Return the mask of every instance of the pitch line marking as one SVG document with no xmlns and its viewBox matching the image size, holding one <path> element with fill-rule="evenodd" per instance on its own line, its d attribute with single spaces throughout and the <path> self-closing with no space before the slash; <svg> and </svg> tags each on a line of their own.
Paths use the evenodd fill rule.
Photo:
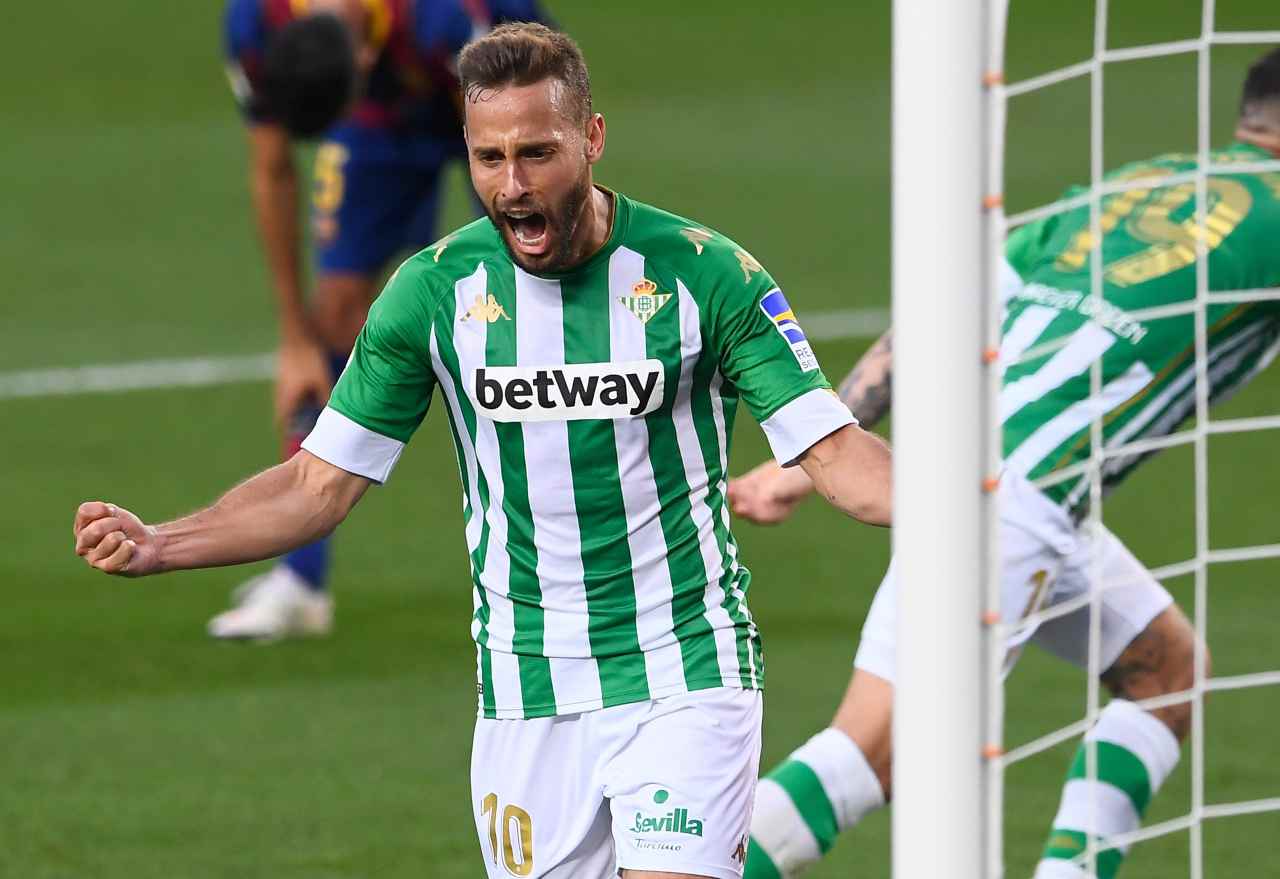
<svg viewBox="0 0 1280 879">
<path fill-rule="evenodd" d="M 0 400 L 40 398 L 84 394 L 114 393 L 183 387 L 206 387 L 269 380 L 274 375 L 275 353 L 269 352 L 249 355 L 171 359 L 155 359 L 121 363 L 0 372 Z M 814 341 L 835 341 L 877 336 L 889 327 L 889 310 L 882 308 L 857 308 L 811 313 L 803 319 L 806 335 Z"/>
</svg>

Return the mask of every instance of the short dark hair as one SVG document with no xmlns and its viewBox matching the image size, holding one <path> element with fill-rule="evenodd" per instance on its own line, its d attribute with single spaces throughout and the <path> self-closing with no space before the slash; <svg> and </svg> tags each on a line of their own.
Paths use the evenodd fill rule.
<svg viewBox="0 0 1280 879">
<path fill-rule="evenodd" d="M 1280 123 L 1280 47 L 1265 54 L 1250 67 L 1243 86 L 1240 108 L 1241 122 L 1249 127 L 1272 128 Z"/>
<path fill-rule="evenodd" d="M 354 41 L 347 25 L 334 14 L 318 14 L 293 21 L 274 34 L 268 43 L 264 57 L 260 90 L 262 117 L 280 122 L 293 137 L 314 138 L 336 122 L 343 114 L 353 98 L 357 78 Z"/>
<path fill-rule="evenodd" d="M 554 77 L 563 84 L 572 102 L 579 121 L 585 122 L 592 114 L 591 90 L 587 67 L 578 44 L 567 35 L 537 23 L 518 22 L 504 24 L 465 47 L 459 57 L 458 67 L 463 93 L 468 100 L 476 100 L 482 91 L 510 85 L 529 85 Z"/>
</svg>

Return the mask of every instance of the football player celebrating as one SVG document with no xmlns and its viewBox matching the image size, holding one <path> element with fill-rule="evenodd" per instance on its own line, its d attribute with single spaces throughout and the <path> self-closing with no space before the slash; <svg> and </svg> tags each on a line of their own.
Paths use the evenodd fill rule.
<svg viewBox="0 0 1280 879">
<path fill-rule="evenodd" d="M 442 172 L 448 162 L 464 158 L 455 57 L 462 46 L 496 20 L 539 20 L 537 0 L 232 0 L 225 13 L 225 40 L 230 82 L 248 124 L 252 202 L 276 296 L 280 335 L 274 414 L 285 429 L 285 457 L 292 455 L 315 422 L 363 324 L 378 276 L 396 253 L 420 249 L 435 238 Z M 213 637 L 267 639 L 329 632 L 333 603 L 326 589 L 330 542 L 325 538 L 291 552 L 267 574 L 251 579 L 236 591 L 236 606 L 210 620 L 208 629 Z M 317 281 L 309 302 L 304 295 L 294 140 L 322 137 L 315 160 L 311 237 Z"/>
<path fill-rule="evenodd" d="M 1084 525 L 1091 485 L 1082 463 L 1091 458 L 1090 422 L 1102 414 L 1105 449 L 1171 434 L 1195 409 L 1195 318 L 1189 309 L 1162 318 L 1140 319 L 1140 310 L 1195 301 L 1197 227 L 1194 180 L 1160 186 L 1159 178 L 1194 171 L 1196 156 L 1168 155 L 1120 168 L 1107 181 L 1135 180 L 1134 186 L 1102 200 L 1103 302 L 1088 294 L 1093 253 L 1088 206 L 1018 228 L 1006 242 L 1002 360 L 1005 369 L 1000 399 L 1005 459 L 1000 488 L 1003 612 L 1005 623 L 1088 593 L 1092 563 L 1101 562 L 1101 680 L 1114 696 L 1085 738 L 1097 744 L 1097 779 L 1088 780 L 1084 744 L 1071 764 L 1057 813 L 1036 874 L 1037 879 L 1083 879 L 1087 833 L 1103 840 L 1138 829 L 1145 807 L 1176 764 L 1192 719 L 1189 700 L 1144 712 L 1134 702 L 1187 690 L 1194 684 L 1197 643 L 1193 628 L 1167 592 L 1111 532 Z M 757 794 L 747 875 L 753 879 L 795 875 L 829 848 L 837 835 L 886 802 L 891 790 L 891 745 L 897 582 L 891 564 L 865 622 L 850 685 L 830 727 L 809 740 L 763 780 Z M 1211 291 L 1280 286 L 1280 250 L 1273 245 L 1280 222 L 1280 175 L 1242 171 L 1209 176 L 1206 248 Z M 1280 302 L 1215 304 L 1207 309 L 1209 401 L 1225 399 L 1271 362 L 1280 347 Z M 1245 165 L 1280 157 L 1280 49 L 1256 62 L 1245 82 L 1235 143 L 1211 156 L 1214 166 Z M 762 524 L 781 523 L 812 489 L 805 473 L 764 464 L 729 485 L 732 511 Z M 886 334 L 864 356 L 840 387 L 841 397 L 867 426 L 890 409 L 891 334 Z M 1090 610 L 1087 605 L 1009 640 L 1007 670 L 1027 639 L 1084 668 L 1088 665 Z M 1110 491 L 1152 451 L 1148 449 L 1109 458 L 1102 469 L 1102 491 Z M 1122 846 L 1099 852 L 1096 876 L 1112 879 L 1126 854 Z M 1101 360 L 1101 395 L 1090 396 L 1091 367 Z"/>
<path fill-rule="evenodd" d="M 762 653 L 747 599 L 750 579 L 730 530 L 726 494 L 728 446 L 739 399 L 761 424 L 779 464 L 799 466 L 835 506 L 866 523 L 889 523 L 891 455 L 882 441 L 861 429 L 829 387 L 782 291 L 750 252 L 708 228 L 595 185 L 592 168 L 605 151 L 606 123 L 592 108 L 588 70 L 575 42 L 538 24 L 505 25 L 468 46 L 459 57 L 471 178 L 487 214 L 403 263 L 378 298 L 316 427 L 292 459 L 243 483 L 209 508 L 174 522 L 148 526 L 123 508 L 97 501 L 81 505 L 75 517 L 76 551 L 100 571 L 131 576 L 264 559 L 331 532 L 371 484 L 385 481 L 438 390 L 457 450 L 472 584 L 479 700 L 472 759 L 473 812 L 489 876 L 655 879 L 741 876 L 760 747 Z"/>
</svg>

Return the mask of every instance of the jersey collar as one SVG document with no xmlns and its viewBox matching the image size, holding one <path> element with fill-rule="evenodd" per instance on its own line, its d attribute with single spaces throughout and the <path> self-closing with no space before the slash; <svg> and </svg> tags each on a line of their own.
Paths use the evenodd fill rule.
<svg viewBox="0 0 1280 879">
<path fill-rule="evenodd" d="M 585 261 L 565 271 L 540 273 L 526 272 L 536 277 L 552 280 L 564 280 L 589 272 L 609 259 L 622 243 L 627 233 L 631 216 L 631 203 L 625 196 L 599 184 L 595 184 L 595 188 L 600 190 L 612 199 L 614 207 L 610 233 L 605 243 Z"/>
</svg>

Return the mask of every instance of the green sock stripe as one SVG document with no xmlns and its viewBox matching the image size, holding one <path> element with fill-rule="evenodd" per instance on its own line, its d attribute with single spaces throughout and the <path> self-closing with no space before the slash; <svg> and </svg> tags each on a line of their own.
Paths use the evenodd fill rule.
<svg viewBox="0 0 1280 879">
<path fill-rule="evenodd" d="M 781 873 L 770 857 L 759 845 L 753 836 L 749 843 L 743 879 L 782 879 Z"/>
<path fill-rule="evenodd" d="M 1087 845 L 1085 833 L 1079 831 L 1059 828 L 1053 828 L 1042 854 L 1042 859 L 1057 859 L 1070 861 L 1083 854 Z M 1117 849 L 1111 849 L 1097 853 L 1096 870 L 1097 879 L 1114 879 L 1124 858 L 1124 853 Z"/>
<path fill-rule="evenodd" d="M 787 760 L 766 777 L 782 786 L 817 841 L 821 852 L 825 854 L 833 844 L 838 833 L 838 828 L 834 810 L 816 773 L 806 764 L 797 760 Z"/>
<path fill-rule="evenodd" d="M 1146 767 L 1138 757 L 1124 747 L 1105 741 L 1097 741 L 1097 780 L 1111 785 L 1125 792 L 1130 799 L 1138 816 L 1143 815 L 1151 797 L 1150 782 Z M 1082 743 L 1068 773 L 1068 780 L 1087 779 L 1087 744 Z"/>
</svg>

